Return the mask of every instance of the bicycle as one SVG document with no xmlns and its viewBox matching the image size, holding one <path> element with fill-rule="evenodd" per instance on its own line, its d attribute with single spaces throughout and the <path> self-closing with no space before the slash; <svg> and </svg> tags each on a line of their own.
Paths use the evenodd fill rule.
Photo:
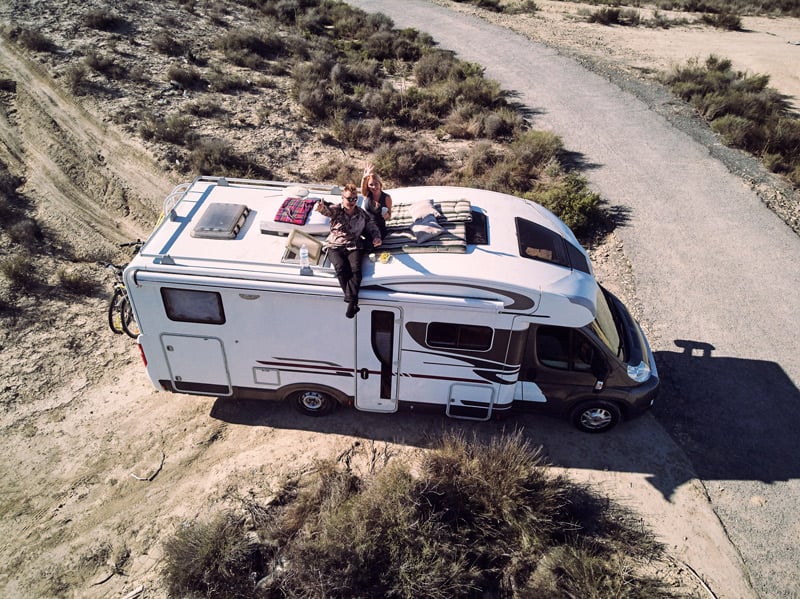
<svg viewBox="0 0 800 599">
<path fill-rule="evenodd" d="M 108 305 L 108 321 L 110 329 L 116 334 L 124 333 L 135 339 L 140 333 L 140 329 L 134 317 L 127 290 L 124 283 L 123 274 L 126 265 L 107 264 L 106 267 L 113 272 L 115 277 L 114 290 Z M 120 244 L 120 247 L 131 247 L 135 256 L 143 244 L 141 240 Z"/>
</svg>

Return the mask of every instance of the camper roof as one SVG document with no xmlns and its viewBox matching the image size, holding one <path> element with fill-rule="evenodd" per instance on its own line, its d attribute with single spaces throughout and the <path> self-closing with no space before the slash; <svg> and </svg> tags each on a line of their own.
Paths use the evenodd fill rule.
<svg viewBox="0 0 800 599">
<path fill-rule="evenodd" d="M 393 218 L 386 223 L 392 226 L 384 248 L 380 248 L 364 263 L 362 297 L 379 292 L 444 296 L 501 302 L 501 309 L 544 318 L 555 318 L 561 324 L 580 327 L 594 319 L 597 288 L 586 253 L 563 222 L 536 203 L 496 192 L 460 187 L 415 187 L 386 190 L 393 197 Z M 339 187 L 208 177 L 201 177 L 176 188 L 166 199 L 163 218 L 129 267 L 141 270 L 226 279 L 268 281 L 306 285 L 321 292 L 338 292 L 338 282 L 320 247 L 329 226 L 322 216 L 310 209 L 315 198 L 339 203 Z M 437 210 L 444 232 L 426 243 L 418 243 L 411 229 L 420 208 L 432 205 Z M 313 276 L 301 276 L 295 251 L 304 243 L 310 248 Z"/>
</svg>

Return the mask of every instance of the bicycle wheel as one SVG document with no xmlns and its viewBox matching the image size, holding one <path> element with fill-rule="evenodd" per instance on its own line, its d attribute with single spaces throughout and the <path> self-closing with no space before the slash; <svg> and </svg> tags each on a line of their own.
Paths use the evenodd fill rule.
<svg viewBox="0 0 800 599">
<path fill-rule="evenodd" d="M 127 294 L 124 294 L 121 302 L 120 309 L 122 327 L 125 333 L 132 338 L 136 339 L 140 333 L 140 329 L 133 315 L 132 309 Z"/>
<path fill-rule="evenodd" d="M 118 334 L 124 333 L 123 324 L 122 312 L 121 309 L 123 300 L 125 299 L 123 290 L 119 288 L 115 288 L 114 292 L 109 302 L 108 309 L 108 324 L 113 333 Z"/>
</svg>

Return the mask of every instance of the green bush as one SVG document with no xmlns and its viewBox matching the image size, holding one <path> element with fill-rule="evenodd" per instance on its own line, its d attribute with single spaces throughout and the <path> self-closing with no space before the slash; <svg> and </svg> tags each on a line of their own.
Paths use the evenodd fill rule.
<svg viewBox="0 0 800 599">
<path fill-rule="evenodd" d="M 267 169 L 237 153 L 229 143 L 223 140 L 214 138 L 201 138 L 196 141 L 188 156 L 187 163 L 190 170 L 197 175 L 210 174 L 221 176 L 238 177 L 257 177 L 270 178 L 271 174 Z"/>
<path fill-rule="evenodd" d="M 569 173 L 561 179 L 546 187 L 538 188 L 527 194 L 527 198 L 538 202 L 561 218 L 578 238 L 587 238 L 602 228 L 608 220 L 602 208 L 603 202 L 599 195 L 589 189 L 586 179 L 576 173 Z"/>
<path fill-rule="evenodd" d="M 253 30 L 229 31 L 217 39 L 215 44 L 225 55 L 227 59 L 237 65 L 253 69 L 259 68 L 264 60 L 274 58 L 280 54 L 284 48 L 281 38 L 275 34 L 263 33 Z"/>
<path fill-rule="evenodd" d="M 253 527 L 246 531 L 231 511 L 209 523 L 184 526 L 165 545 L 164 577 L 172 596 L 212 595 L 226 587 L 232 597 L 421 597 L 446 599 L 464 597 L 613 597 L 660 599 L 673 596 L 666 585 L 639 572 L 643 556 L 656 560 L 664 549 L 631 513 L 548 471 L 539 450 L 531 447 L 521 434 L 505 435 L 483 442 L 447 432 L 415 465 L 383 455 L 382 468 L 376 448 L 347 451 L 339 459 L 318 461 L 312 474 L 286 481 L 267 506 L 248 499 L 241 501 Z M 361 476 L 355 473 L 350 461 L 360 457 L 369 465 Z"/>
<path fill-rule="evenodd" d="M 426 176 L 442 166 L 442 161 L 427 144 L 419 140 L 414 142 L 404 141 L 381 144 L 374 153 L 372 162 L 381 176 L 391 179 L 402 185 L 423 183 Z"/>
<path fill-rule="evenodd" d="M 769 79 L 768 75 L 751 75 L 733 70 L 731 60 L 723 59 L 711 55 L 701 64 L 695 60 L 674 69 L 664 80 L 675 93 L 692 104 L 720 135 L 727 144 L 746 150 L 762 158 L 767 167 L 778 172 L 785 172 L 794 183 L 791 173 L 800 163 L 800 120 L 792 110 L 785 96 L 768 87 Z"/>
<path fill-rule="evenodd" d="M 189 145 L 195 141 L 195 135 L 192 130 L 192 119 L 187 116 L 174 114 L 163 118 L 153 115 L 149 115 L 145 117 L 139 128 L 140 135 L 146 140 L 151 140 L 179 145 Z"/>
</svg>

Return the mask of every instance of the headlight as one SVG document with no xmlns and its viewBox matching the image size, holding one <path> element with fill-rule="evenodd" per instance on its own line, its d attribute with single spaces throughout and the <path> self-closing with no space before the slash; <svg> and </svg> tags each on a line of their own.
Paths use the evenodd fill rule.
<svg viewBox="0 0 800 599">
<path fill-rule="evenodd" d="M 632 380 L 638 383 L 642 383 L 648 380 L 651 375 L 651 368 L 643 361 L 636 366 L 628 365 L 627 368 L 627 374 Z"/>
</svg>

